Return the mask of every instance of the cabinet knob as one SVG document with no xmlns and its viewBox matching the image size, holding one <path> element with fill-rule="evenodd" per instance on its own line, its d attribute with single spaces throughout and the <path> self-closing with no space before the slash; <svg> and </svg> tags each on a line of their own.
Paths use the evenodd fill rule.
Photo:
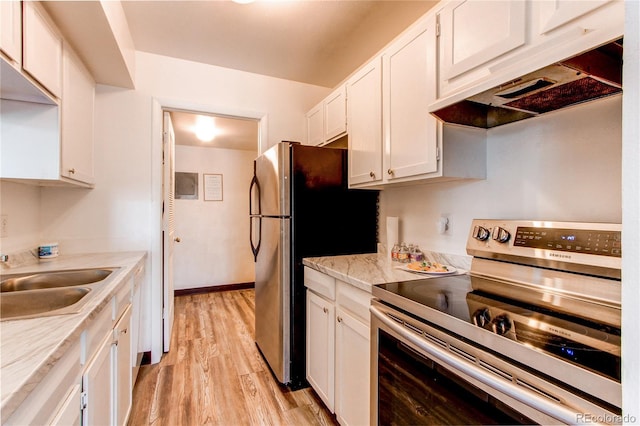
<svg viewBox="0 0 640 426">
<path fill-rule="evenodd" d="M 174 240 L 175 242 L 180 243 L 181 241 L 182 240 L 178 237 L 177 236 Z"/>
<path fill-rule="evenodd" d="M 343 320 L 342 317 L 338 316 L 337 319 L 337 320 L 340 324 Z"/>
<path fill-rule="evenodd" d="M 323 311 L 324 313 L 328 313 L 328 309 L 325 307 L 323 307 Z"/>
<path fill-rule="evenodd" d="M 394 172 L 390 167 L 387 171 L 388 175 L 393 175 L 394 173 Z"/>
<path fill-rule="evenodd" d="M 75 174 L 75 168 L 71 168 L 68 170 L 70 174 Z"/>
<path fill-rule="evenodd" d="M 369 175 L 371 178 L 375 178 L 375 174 L 372 170 L 369 174 Z"/>
</svg>

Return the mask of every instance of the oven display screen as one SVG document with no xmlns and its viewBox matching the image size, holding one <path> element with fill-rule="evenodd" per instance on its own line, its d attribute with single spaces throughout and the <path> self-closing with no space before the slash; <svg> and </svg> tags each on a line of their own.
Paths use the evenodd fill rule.
<svg viewBox="0 0 640 426">
<path fill-rule="evenodd" d="M 558 229 L 531 227 L 518 227 L 514 241 L 514 247 L 523 247 L 561 251 L 606 256 L 621 257 L 621 233 L 617 231 L 583 230 L 567 229 Z"/>
</svg>

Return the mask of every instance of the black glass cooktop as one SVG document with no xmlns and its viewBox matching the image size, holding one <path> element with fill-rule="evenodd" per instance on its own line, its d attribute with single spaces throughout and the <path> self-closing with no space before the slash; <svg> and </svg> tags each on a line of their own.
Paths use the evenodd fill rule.
<svg viewBox="0 0 640 426">
<path fill-rule="evenodd" d="M 473 281 L 475 277 L 468 275 L 454 275 L 421 280 L 382 284 L 375 286 L 386 291 L 467 322 L 488 332 L 499 334 L 505 337 L 613 379 L 620 381 L 620 330 L 616 328 L 550 310 L 542 306 L 502 297 L 473 289 Z M 547 297 L 541 292 L 540 299 Z"/>
</svg>

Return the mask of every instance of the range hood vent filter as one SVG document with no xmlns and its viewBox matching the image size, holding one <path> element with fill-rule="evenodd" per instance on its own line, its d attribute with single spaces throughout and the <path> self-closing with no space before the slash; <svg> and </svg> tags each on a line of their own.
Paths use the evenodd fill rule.
<svg viewBox="0 0 640 426">
<path fill-rule="evenodd" d="M 566 60 L 547 66 L 504 84 L 471 96 L 465 99 L 432 112 L 437 117 L 444 122 L 484 128 L 490 128 L 525 119 L 567 107 L 621 93 L 622 89 L 622 54 L 623 38 Z"/>
<path fill-rule="evenodd" d="M 621 88 L 609 85 L 590 77 L 586 77 L 581 79 L 541 91 L 535 94 L 521 98 L 505 104 L 504 106 L 541 114 L 584 102 L 593 100 L 622 92 Z"/>
</svg>

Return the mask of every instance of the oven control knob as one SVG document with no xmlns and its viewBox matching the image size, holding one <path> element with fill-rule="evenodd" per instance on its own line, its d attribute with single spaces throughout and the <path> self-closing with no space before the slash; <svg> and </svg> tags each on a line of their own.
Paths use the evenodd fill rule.
<svg viewBox="0 0 640 426">
<path fill-rule="evenodd" d="M 491 325 L 492 329 L 495 333 L 499 335 L 503 335 L 507 333 L 511 328 L 511 321 L 507 316 L 503 314 L 496 317 L 491 321 Z"/>
<path fill-rule="evenodd" d="M 490 317 L 490 313 L 488 308 L 480 308 L 475 311 L 472 316 L 473 321 L 475 325 L 480 327 L 484 327 L 489 323 L 491 319 Z"/>
<path fill-rule="evenodd" d="M 493 230 L 492 238 L 496 241 L 501 243 L 505 243 L 506 242 L 510 239 L 510 233 L 506 230 L 503 228 L 499 227 L 495 227 Z"/>
<path fill-rule="evenodd" d="M 481 226 L 478 225 L 474 227 L 474 228 L 472 236 L 476 239 L 480 241 L 484 241 L 488 239 L 490 235 L 490 234 L 489 230 Z"/>
</svg>

